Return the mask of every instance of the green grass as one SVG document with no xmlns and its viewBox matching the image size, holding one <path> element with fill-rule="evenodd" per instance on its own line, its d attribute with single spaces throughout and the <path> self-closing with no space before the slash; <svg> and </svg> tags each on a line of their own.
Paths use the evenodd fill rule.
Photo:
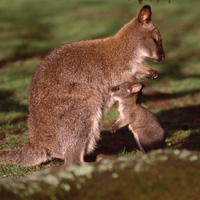
<svg viewBox="0 0 200 200">
<path fill-rule="evenodd" d="M 106 37 L 114 34 L 127 22 L 134 17 L 141 7 L 137 1 L 129 0 L 103 0 L 99 1 L 89 0 L 62 0 L 56 1 L 50 0 L 46 1 L 40 0 L 21 0 L 15 1 L 1 0 L 0 5 L 0 120 L 0 149 L 13 148 L 21 147 L 27 140 L 28 131 L 26 124 L 28 113 L 28 91 L 34 72 L 44 56 L 54 48 L 62 44 L 81 40 Z M 159 72 L 160 76 L 157 80 L 148 80 L 144 90 L 143 105 L 155 113 L 161 122 L 167 133 L 167 148 L 184 148 L 200 150 L 200 119 L 199 115 L 200 105 L 200 63 L 199 59 L 200 39 L 200 17 L 199 12 L 200 2 L 197 0 L 191 2 L 186 0 L 171 1 L 171 3 L 164 1 L 156 2 L 144 1 L 144 4 L 150 4 L 153 12 L 153 21 L 159 28 L 163 38 L 164 46 L 166 53 L 166 59 L 162 62 L 157 64 L 147 61 L 147 65 L 155 69 Z M 34 171 L 51 166 L 60 164 L 53 162 L 30 168 L 13 165 L 0 165 L 0 176 L 5 177 L 21 176 Z M 109 136 L 109 125 L 117 117 L 116 106 L 108 112 L 103 121 L 102 130 L 107 131 Z M 104 144 L 106 150 L 111 145 L 116 135 L 111 135 L 109 144 Z M 124 152 L 122 147 L 121 152 L 122 155 L 132 152 Z"/>
</svg>

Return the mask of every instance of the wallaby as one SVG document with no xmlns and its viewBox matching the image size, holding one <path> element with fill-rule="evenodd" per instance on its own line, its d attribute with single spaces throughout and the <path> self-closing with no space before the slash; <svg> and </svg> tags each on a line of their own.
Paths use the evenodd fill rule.
<svg viewBox="0 0 200 200">
<path fill-rule="evenodd" d="M 127 125 L 132 132 L 139 148 L 143 153 L 154 149 L 161 148 L 165 146 L 165 132 L 161 126 L 160 123 L 153 113 L 152 113 L 147 109 L 139 104 L 137 100 L 138 100 L 139 93 L 144 86 L 140 83 L 135 83 L 125 82 L 109 89 L 111 95 L 113 99 L 119 102 L 119 110 L 120 114 L 118 118 L 112 123 L 112 132 L 116 132 L 119 129 Z"/>
<path fill-rule="evenodd" d="M 84 155 L 94 150 L 96 142 L 100 137 L 100 132 L 99 127 L 102 117 L 102 113 L 106 111 L 113 103 L 108 92 L 108 88 L 126 81 L 135 81 L 134 77 L 140 70 L 145 57 L 157 62 L 165 58 L 165 54 L 162 45 L 162 40 L 159 31 L 151 20 L 151 8 L 145 5 L 139 12 L 136 17 L 119 30 L 114 36 L 102 39 L 83 41 L 63 45 L 53 50 L 42 62 L 38 67 L 32 81 L 29 92 L 29 108 L 28 123 L 29 140 L 27 144 L 20 149 L 0 151 L 0 163 L 13 163 L 27 166 L 36 165 L 51 159 L 56 158 L 64 159 L 65 164 L 80 163 L 84 162 Z M 150 70 L 147 67 L 146 71 Z"/>
</svg>

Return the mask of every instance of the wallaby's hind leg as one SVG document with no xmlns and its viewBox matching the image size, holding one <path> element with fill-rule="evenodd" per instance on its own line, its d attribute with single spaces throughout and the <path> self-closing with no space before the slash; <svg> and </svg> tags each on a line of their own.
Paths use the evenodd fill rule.
<svg viewBox="0 0 200 200">
<path fill-rule="evenodd" d="M 144 154 L 146 154 L 145 150 L 144 149 L 141 144 L 140 140 L 137 133 L 136 133 L 134 134 L 133 134 L 136 142 L 140 151 Z"/>
<path fill-rule="evenodd" d="M 94 93 L 93 88 L 91 88 L 87 85 L 82 85 L 78 83 L 74 85 L 70 94 L 77 94 L 75 95 L 69 95 L 70 99 L 67 99 L 68 95 L 64 101 L 63 106 L 59 106 L 59 119 L 57 122 L 57 126 L 59 130 L 58 138 L 63 154 L 64 159 L 66 165 L 75 164 L 81 164 L 84 160 L 84 156 L 87 145 L 92 135 L 96 133 L 99 128 L 99 121 L 101 118 L 101 110 L 97 110 L 102 105 L 98 103 L 99 97 Z"/>
<path fill-rule="evenodd" d="M 84 162 L 85 146 L 86 144 L 87 143 L 79 140 L 76 141 L 74 141 L 74 145 L 73 146 L 71 145 L 67 147 L 65 156 L 64 161 L 66 165 L 76 164 L 80 164 Z"/>
<path fill-rule="evenodd" d="M 65 127 L 63 130 L 62 137 L 59 137 L 60 144 L 62 149 L 63 149 L 63 154 L 64 160 L 66 165 L 75 164 L 79 164 L 84 162 L 84 156 L 89 136 L 92 131 L 92 124 L 91 115 L 87 116 L 80 115 L 73 113 L 68 112 L 62 119 L 61 123 L 66 126 Z M 70 123 L 69 120 L 76 122 L 71 127 L 66 125 Z M 90 111 L 85 111 L 85 113 L 89 113 L 90 115 Z M 76 119 L 72 120 L 72 118 L 73 117 Z"/>
<path fill-rule="evenodd" d="M 136 131 L 132 129 L 132 128 L 130 125 L 128 126 L 131 131 L 132 132 L 136 142 L 140 151 L 144 154 L 146 153 L 146 152 L 143 147 L 140 140 L 139 136 L 139 132 Z"/>
<path fill-rule="evenodd" d="M 85 153 L 88 154 L 89 154 L 94 151 L 98 138 L 97 140 L 93 135 L 88 141 L 86 146 Z"/>
</svg>

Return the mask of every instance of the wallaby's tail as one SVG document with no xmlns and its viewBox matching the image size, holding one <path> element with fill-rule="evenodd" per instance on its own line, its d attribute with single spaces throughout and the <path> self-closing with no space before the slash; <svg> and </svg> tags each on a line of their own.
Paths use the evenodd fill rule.
<svg viewBox="0 0 200 200">
<path fill-rule="evenodd" d="M 0 164 L 16 164 L 24 166 L 31 166 L 40 164 L 48 160 L 46 151 L 42 148 L 31 145 L 28 141 L 23 147 L 19 149 L 15 149 L 1 150 L 0 153 Z"/>
</svg>

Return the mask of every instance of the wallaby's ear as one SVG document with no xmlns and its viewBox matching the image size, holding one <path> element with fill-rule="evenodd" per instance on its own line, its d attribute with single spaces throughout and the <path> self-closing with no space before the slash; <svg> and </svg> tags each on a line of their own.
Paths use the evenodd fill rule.
<svg viewBox="0 0 200 200">
<path fill-rule="evenodd" d="M 138 14 L 138 18 L 139 22 L 143 24 L 148 23 L 151 21 L 151 7 L 147 5 L 145 5 L 140 11 Z"/>
<path fill-rule="evenodd" d="M 140 91 L 142 89 L 143 85 L 139 83 L 135 84 L 134 84 L 131 89 L 131 93 L 136 93 Z"/>
</svg>

